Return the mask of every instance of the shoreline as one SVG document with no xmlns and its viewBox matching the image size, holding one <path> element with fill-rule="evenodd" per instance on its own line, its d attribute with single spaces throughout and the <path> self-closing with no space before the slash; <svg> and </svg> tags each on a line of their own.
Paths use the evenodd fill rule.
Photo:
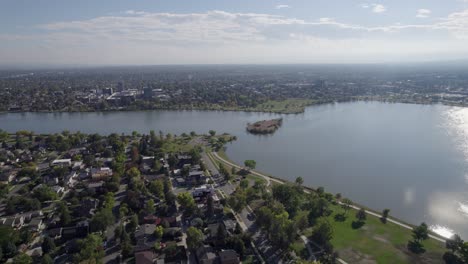
<svg viewBox="0 0 468 264">
<path fill-rule="evenodd" d="M 213 107 L 188 107 L 174 108 L 168 107 L 145 109 L 118 109 L 96 110 L 75 111 L 49 110 L 25 111 L 0 111 L 0 114 L 18 113 L 16 114 L 24 113 L 22 114 L 32 113 L 98 113 L 121 112 L 139 112 L 162 111 L 210 111 L 233 112 L 260 113 L 265 113 L 283 115 L 291 115 L 304 113 L 306 108 L 321 105 L 345 103 L 362 102 L 376 102 L 392 104 L 403 104 L 426 105 L 442 105 L 456 107 L 468 107 L 468 105 L 460 103 L 438 102 L 425 102 L 402 100 L 394 100 L 374 98 L 353 98 L 341 101 L 319 102 L 313 102 L 304 106 L 303 109 L 290 111 L 275 111 L 261 110 L 249 108 Z"/>
<path fill-rule="evenodd" d="M 252 174 L 256 175 L 258 177 L 269 178 L 276 183 L 281 184 L 292 183 L 291 181 L 267 174 L 255 170 L 251 170 Z M 394 216 L 387 217 L 387 221 L 398 225 L 408 230 L 412 230 L 416 225 L 409 223 Z M 365 209 L 368 214 L 377 217 L 381 217 L 381 213 L 373 209 L 355 202 L 353 201 L 351 208 L 355 210 Z M 241 167 L 243 167 L 228 158 L 226 153 L 223 151 L 221 156 L 219 152 L 214 152 L 215 160 L 217 158 L 223 162 L 228 162 L 227 165 Z M 434 239 L 444 244 L 447 239 L 448 239 L 438 234 L 431 230 L 430 231 L 430 238 Z M 317 190 L 309 186 L 303 186 L 304 190 L 307 190 L 311 192 L 315 192 Z"/>
</svg>

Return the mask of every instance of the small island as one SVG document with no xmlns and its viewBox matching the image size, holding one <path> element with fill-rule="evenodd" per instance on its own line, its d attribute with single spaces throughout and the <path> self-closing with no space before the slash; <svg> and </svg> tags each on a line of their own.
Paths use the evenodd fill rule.
<svg viewBox="0 0 468 264">
<path fill-rule="evenodd" d="M 275 132 L 282 124 L 282 118 L 278 118 L 278 119 L 265 120 L 256 122 L 252 124 L 248 123 L 246 128 L 249 133 L 256 134 L 270 134 Z"/>
</svg>

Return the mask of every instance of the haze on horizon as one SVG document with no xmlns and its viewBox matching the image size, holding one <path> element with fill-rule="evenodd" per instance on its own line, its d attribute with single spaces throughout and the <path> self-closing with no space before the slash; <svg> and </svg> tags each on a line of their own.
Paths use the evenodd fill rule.
<svg viewBox="0 0 468 264">
<path fill-rule="evenodd" d="M 194 2 L 177 0 L 171 1 L 160 1 L 144 0 L 66 1 L 54 0 L 42 1 L 4 0 L 0 12 L 0 65 L 123 65 L 188 64 L 241 64 L 314 63 L 371 63 L 464 60 L 468 59 L 468 0 L 434 0 L 420 1 L 387 0 L 375 1 L 333 0 L 324 2 L 303 0 L 228 1 L 206 0 Z"/>
</svg>

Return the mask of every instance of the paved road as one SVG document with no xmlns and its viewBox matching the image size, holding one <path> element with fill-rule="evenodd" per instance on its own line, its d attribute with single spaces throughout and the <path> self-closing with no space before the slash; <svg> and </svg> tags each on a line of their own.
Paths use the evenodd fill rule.
<svg viewBox="0 0 468 264">
<path fill-rule="evenodd" d="M 211 154 L 217 159 L 230 166 L 234 167 L 238 169 L 244 169 L 244 167 L 240 166 L 229 161 L 219 156 L 216 152 L 212 152 Z M 283 182 L 272 178 L 268 176 L 262 174 L 252 170 L 249 172 L 254 175 L 259 176 L 265 179 L 267 182 L 266 186 L 270 186 L 272 180 L 273 181 L 280 183 L 284 183 Z"/>
<path fill-rule="evenodd" d="M 240 226 L 244 232 L 249 231 L 255 234 L 257 229 L 254 225 L 253 219 L 251 220 L 248 216 L 252 210 L 249 206 L 248 208 L 244 208 L 242 212 L 238 214 L 231 210 Z M 228 182 L 222 181 L 218 187 L 221 192 L 221 196 L 225 199 L 228 194 L 229 195 L 235 190 L 236 186 Z M 208 157 L 207 153 L 203 152 L 202 154 L 202 158 L 207 168 L 211 171 L 212 175 L 219 175 L 219 171 L 216 165 L 212 161 L 210 157 Z M 265 263 L 259 252 L 256 243 L 251 242 L 251 245 L 254 250 L 259 258 L 260 258 L 262 263 Z M 268 240 L 262 239 L 262 242 L 266 242 Z"/>
</svg>

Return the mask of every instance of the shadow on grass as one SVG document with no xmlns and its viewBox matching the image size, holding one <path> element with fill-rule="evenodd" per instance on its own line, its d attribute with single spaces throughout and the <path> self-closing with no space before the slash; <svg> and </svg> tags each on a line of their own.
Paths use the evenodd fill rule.
<svg viewBox="0 0 468 264">
<path fill-rule="evenodd" d="M 410 251 L 416 254 L 421 254 L 425 252 L 426 251 L 423 246 L 420 242 L 412 240 L 414 241 L 408 241 L 407 247 Z"/>
<path fill-rule="evenodd" d="M 353 229 L 358 229 L 362 227 L 365 223 L 364 221 L 353 221 L 351 225 Z"/>
<path fill-rule="evenodd" d="M 346 219 L 346 215 L 343 213 L 338 213 L 334 216 L 334 220 L 338 222 L 344 222 Z"/>
</svg>

